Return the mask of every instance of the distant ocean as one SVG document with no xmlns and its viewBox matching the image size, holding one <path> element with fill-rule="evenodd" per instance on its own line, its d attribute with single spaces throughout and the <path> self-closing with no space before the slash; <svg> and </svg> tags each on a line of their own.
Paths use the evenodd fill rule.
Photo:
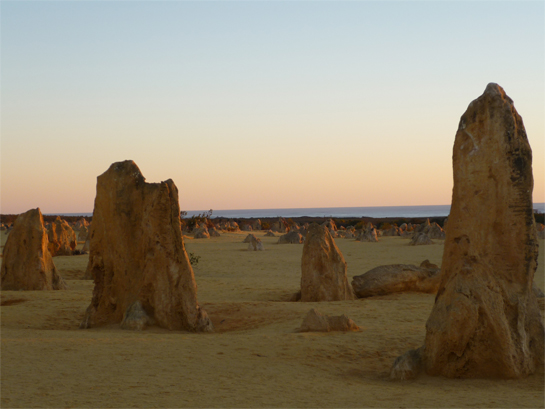
<svg viewBox="0 0 545 409">
<path fill-rule="evenodd" d="M 397 217 L 401 218 L 424 217 L 447 217 L 450 211 L 450 205 L 431 205 L 429 206 L 391 206 L 369 207 L 341 207 L 319 208 L 291 208 L 269 209 L 247 209 L 225 210 L 213 210 L 212 218 L 220 217 L 227 218 L 257 218 L 286 217 L 304 217 L 302 216 L 317 217 L 350 218 L 370 217 L 375 218 Z M 545 213 L 545 203 L 534 203 L 534 209 Z M 209 210 L 201 210 L 197 211 L 187 211 L 187 216 L 189 217 L 207 212 Z M 65 213 L 62 215 L 71 216 L 92 216 L 92 213 Z"/>
</svg>

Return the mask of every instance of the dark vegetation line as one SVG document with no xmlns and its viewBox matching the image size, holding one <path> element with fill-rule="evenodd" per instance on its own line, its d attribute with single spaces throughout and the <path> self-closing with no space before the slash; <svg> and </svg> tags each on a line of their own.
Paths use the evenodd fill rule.
<svg viewBox="0 0 545 409">
<path fill-rule="evenodd" d="M 371 222 L 380 229 L 387 229 L 394 225 L 399 226 L 404 223 L 420 224 L 426 221 L 427 217 L 398 217 L 376 218 L 371 217 L 349 218 L 321 217 L 315 217 L 301 216 L 303 217 L 284 218 L 288 224 L 297 223 L 300 225 L 313 222 L 322 223 L 327 220 L 333 219 L 337 226 L 355 226 L 360 227 L 365 223 Z M 214 222 L 233 220 L 239 224 L 250 222 L 260 219 L 264 230 L 269 226 L 280 217 L 250 218 L 235 218 L 213 217 Z M 212 211 L 188 218 L 186 212 L 182 212 L 182 219 L 189 225 L 194 224 L 212 216 Z M 0 214 L 0 222 L 6 225 L 10 225 L 14 222 L 18 215 L 16 214 Z M 60 215 L 60 217 L 70 223 L 75 222 L 83 218 L 89 222 L 92 222 L 92 216 L 68 216 Z M 535 222 L 545 224 L 545 214 L 535 210 L 534 214 Z M 446 217 L 429 217 L 430 224 L 434 222 L 443 227 Z M 51 223 L 56 219 L 57 215 L 43 215 L 44 223 Z"/>
</svg>

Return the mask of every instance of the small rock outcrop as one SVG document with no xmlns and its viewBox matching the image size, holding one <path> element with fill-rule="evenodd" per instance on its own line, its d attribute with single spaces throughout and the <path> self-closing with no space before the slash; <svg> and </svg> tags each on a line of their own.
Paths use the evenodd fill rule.
<svg viewBox="0 0 545 409">
<path fill-rule="evenodd" d="M 265 235 L 267 237 L 276 237 L 276 236 L 272 230 L 268 230 Z"/>
<path fill-rule="evenodd" d="M 252 241 L 252 237 L 254 239 L 256 239 L 256 236 L 253 234 L 248 234 L 243 241 L 243 243 L 249 243 Z"/>
<path fill-rule="evenodd" d="M 354 276 L 351 284 L 357 297 L 362 298 L 380 295 L 385 295 L 400 292 L 415 292 L 434 293 L 438 290 L 440 279 L 440 270 L 437 266 L 432 264 L 425 260 L 420 266 L 400 264 L 387 265 L 376 267 L 363 274 L 358 276 Z"/>
<path fill-rule="evenodd" d="M 520 378 L 544 369 L 545 333 L 537 300 L 532 288 L 538 259 L 538 250 L 532 200 L 533 181 L 532 168 L 532 154 L 522 119 L 515 109 L 513 102 L 497 84 L 488 84 L 485 93 L 471 103 L 460 119 L 453 150 L 453 193 L 442 262 L 440 284 L 433 308 L 426 324 L 426 336 L 420 355 L 415 358 L 428 375 L 456 378 Z M 393 366 L 391 374 L 397 380 L 396 373 Z"/>
<path fill-rule="evenodd" d="M 368 223 L 367 225 L 362 228 L 362 229 L 356 237 L 356 241 L 365 242 L 378 242 L 378 240 L 377 229 L 371 224 L 373 223 Z"/>
<path fill-rule="evenodd" d="M 336 245 L 326 226 L 321 226 L 317 224 L 313 223 L 309 227 L 303 250 L 301 269 L 302 270 L 301 285 L 301 302 L 354 300 L 354 295 L 353 290 L 347 278 L 347 264 L 342 254 Z"/>
<path fill-rule="evenodd" d="M 419 245 L 427 245 L 434 244 L 434 243 L 426 233 L 422 232 L 418 232 L 414 233 L 409 244 L 414 246 Z"/>
<path fill-rule="evenodd" d="M 194 237 L 196 239 L 209 239 L 210 237 L 210 235 L 207 227 L 205 226 L 201 226 L 203 227 L 199 227 L 195 232 Z"/>
<path fill-rule="evenodd" d="M 0 287 L 2 291 L 27 290 L 59 290 L 66 289 L 66 284 L 57 271 L 48 248 L 48 236 L 43 221 L 43 217 L 39 208 L 29 210 L 18 216 L 4 246 L 0 274 Z"/>
<path fill-rule="evenodd" d="M 294 230 L 287 233 L 279 237 L 277 244 L 300 244 L 304 242 L 304 238 L 299 232 Z"/>
<path fill-rule="evenodd" d="M 86 328 L 108 324 L 121 323 L 123 328 L 139 329 L 152 324 L 172 330 L 213 331 L 212 324 L 205 311 L 200 308 L 197 301 L 197 288 L 192 268 L 182 239 L 178 191 L 173 181 L 169 180 L 159 183 L 147 183 L 134 161 L 125 161 L 112 164 L 108 170 L 97 178 L 97 190 L 94 208 L 89 262 L 87 269 L 95 284 L 92 299 L 80 328 Z"/>
<path fill-rule="evenodd" d="M 382 235 L 385 236 L 400 236 L 400 229 L 396 226 L 392 226 L 392 227 L 382 230 Z"/>
<path fill-rule="evenodd" d="M 273 232 L 285 233 L 289 230 L 288 227 L 287 223 L 283 218 L 279 218 L 276 222 L 272 222 L 270 228 Z"/>
<path fill-rule="evenodd" d="M 264 249 L 264 247 L 262 241 L 258 238 L 256 238 L 253 234 L 252 237 L 250 239 L 248 247 L 248 250 L 255 251 L 263 251 Z"/>
<path fill-rule="evenodd" d="M 252 227 L 254 231 L 258 231 L 262 230 L 262 224 L 260 219 L 257 219 L 257 220 L 253 222 Z"/>
<path fill-rule="evenodd" d="M 49 240 L 48 249 L 52 256 L 63 256 L 72 255 L 77 245 L 77 238 L 75 233 L 71 226 L 64 220 L 57 216 L 56 220 L 52 223 L 48 233 L 48 242 Z"/>
<path fill-rule="evenodd" d="M 215 227 L 211 227 L 207 229 L 210 237 L 219 237 L 221 236 L 217 229 Z"/>
<path fill-rule="evenodd" d="M 345 315 L 337 316 L 329 316 L 322 314 L 313 308 L 306 315 L 299 329 L 299 332 L 320 332 L 343 331 L 345 332 L 350 331 L 359 331 L 360 329 L 353 320 L 352 320 Z"/>
<path fill-rule="evenodd" d="M 430 224 L 430 227 L 426 233 L 430 239 L 437 239 L 444 240 L 446 236 L 445 232 L 444 231 L 436 222 Z"/>
</svg>

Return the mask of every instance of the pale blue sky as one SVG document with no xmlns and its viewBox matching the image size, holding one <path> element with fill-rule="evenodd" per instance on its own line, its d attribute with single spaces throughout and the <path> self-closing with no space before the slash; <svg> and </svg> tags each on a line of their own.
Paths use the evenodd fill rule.
<svg viewBox="0 0 545 409">
<path fill-rule="evenodd" d="M 452 146 L 459 119 L 471 101 L 481 95 L 488 82 L 498 82 L 512 98 L 525 123 L 534 154 L 535 202 L 545 202 L 545 3 L 541 1 L 425 1 L 419 2 L 333 1 L 199 1 L 1 1 L 1 213 L 19 213 L 38 206 L 45 212 L 92 212 L 97 177 L 115 161 L 134 159 L 150 183 L 172 178 L 180 190 L 180 206 L 185 210 L 204 209 L 450 204 L 452 184 Z"/>
</svg>

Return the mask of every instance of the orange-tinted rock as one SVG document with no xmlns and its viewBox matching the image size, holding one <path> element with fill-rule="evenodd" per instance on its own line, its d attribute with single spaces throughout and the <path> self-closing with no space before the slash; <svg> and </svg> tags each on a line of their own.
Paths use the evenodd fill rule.
<svg viewBox="0 0 545 409">
<path fill-rule="evenodd" d="M 440 279 L 440 270 L 437 266 L 432 264 L 426 259 L 420 266 L 400 264 L 379 266 L 374 268 L 359 276 L 354 276 L 351 284 L 357 297 L 362 298 L 380 295 L 385 295 L 398 292 L 415 292 L 434 293 L 438 290 Z"/>
<path fill-rule="evenodd" d="M 8 237 L 3 252 L 2 263 L 0 276 L 1 280 L 0 286 L 3 291 L 20 290 L 60 290 L 66 288 L 66 284 L 58 273 L 48 249 L 48 241 L 47 232 L 44 226 L 43 217 L 39 208 L 28 211 L 18 216 Z"/>
<path fill-rule="evenodd" d="M 310 225 L 305 241 L 302 258 L 301 301 L 305 302 L 322 301 L 329 301 L 352 300 L 355 298 L 352 288 L 347 278 L 347 264 L 342 254 L 336 245 L 334 240 L 326 227 L 314 223 Z"/>
<path fill-rule="evenodd" d="M 538 248 L 532 205 L 533 178 L 532 173 L 532 155 L 523 123 L 511 100 L 497 84 L 489 84 L 482 96 L 472 102 L 461 118 L 456 136 L 453 155 L 454 181 L 452 201 L 441 271 L 441 282 L 433 309 L 427 322 L 425 343 L 421 354 L 423 367 L 428 374 L 463 378 L 486 377 L 519 378 L 544 369 L 544 330 L 537 301 L 532 289 L 533 279 L 537 264 Z"/>
<path fill-rule="evenodd" d="M 52 224 L 48 232 L 49 250 L 52 256 L 60 256 L 71 255 L 77 244 L 77 238 L 75 233 L 71 226 L 64 219 L 63 221 L 58 215 L 56 219 Z"/>
<path fill-rule="evenodd" d="M 197 300 L 197 287 L 181 233 L 181 227 L 178 191 L 172 180 L 159 183 L 146 183 L 137 165 L 132 161 L 113 163 L 108 170 L 97 178 L 97 191 L 94 209 L 88 270 L 95 283 L 92 300 L 81 325 L 82 328 L 123 322 L 122 327 L 138 329 L 153 324 L 172 330 L 211 331 L 213 326 L 206 313 L 199 306 Z"/>
</svg>

